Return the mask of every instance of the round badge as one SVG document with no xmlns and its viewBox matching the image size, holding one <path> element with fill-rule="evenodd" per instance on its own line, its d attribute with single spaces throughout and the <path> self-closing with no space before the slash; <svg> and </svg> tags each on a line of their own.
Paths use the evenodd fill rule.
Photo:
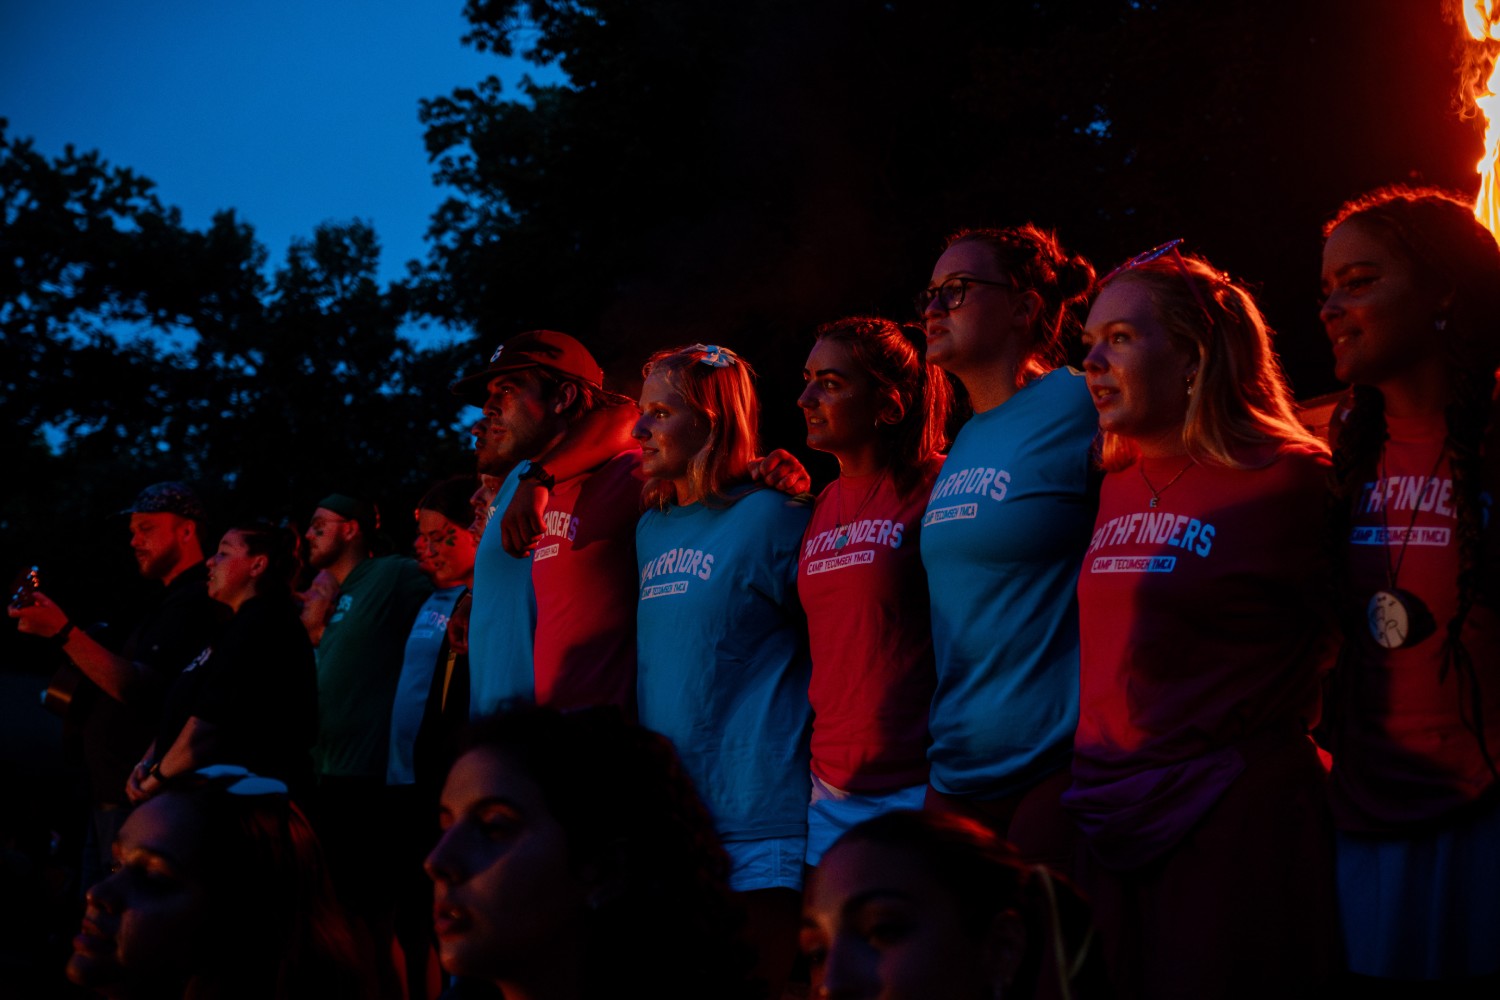
<svg viewBox="0 0 1500 1000">
<path fill-rule="evenodd" d="M 1411 632 L 1410 616 L 1407 608 L 1399 596 L 1389 591 L 1381 590 L 1373 595 L 1367 605 L 1367 623 L 1371 636 L 1378 645 L 1388 649 L 1399 648 L 1405 644 Z"/>
</svg>

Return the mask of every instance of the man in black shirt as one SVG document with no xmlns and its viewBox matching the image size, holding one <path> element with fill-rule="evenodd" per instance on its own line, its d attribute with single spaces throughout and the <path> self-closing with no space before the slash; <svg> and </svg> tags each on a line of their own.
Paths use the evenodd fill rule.
<svg viewBox="0 0 1500 1000">
<path fill-rule="evenodd" d="M 62 608 L 37 590 L 30 605 L 8 609 L 21 631 L 50 639 L 62 649 L 85 679 L 72 705 L 78 710 L 94 818 L 84 858 L 83 884 L 88 887 L 108 870 L 113 839 L 125 816 L 127 778 L 154 736 L 164 692 L 178 672 L 209 643 L 216 629 L 227 619 L 228 609 L 207 597 L 202 532 L 206 515 L 202 503 L 188 486 L 168 481 L 147 487 L 122 515 L 129 515 L 131 543 L 142 577 L 163 583 L 164 589 L 118 651 L 111 650 L 74 625 Z"/>
</svg>

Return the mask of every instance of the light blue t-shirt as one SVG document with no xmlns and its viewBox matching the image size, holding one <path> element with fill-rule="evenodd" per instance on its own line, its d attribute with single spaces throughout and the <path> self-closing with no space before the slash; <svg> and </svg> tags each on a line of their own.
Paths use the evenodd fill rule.
<svg viewBox="0 0 1500 1000">
<path fill-rule="evenodd" d="M 936 481 L 922 523 L 920 550 L 928 576 L 938 680 L 931 711 L 930 783 L 941 793 L 992 798 L 1014 793 L 1067 764 L 1078 719 L 1079 691 L 1079 644 L 1076 581 L 1098 506 L 1090 455 L 1098 416 L 1083 377 L 1073 369 L 1059 369 L 1027 385 L 1003 405 L 976 415 L 962 428 Z"/>
<path fill-rule="evenodd" d="M 470 715 L 473 719 L 492 712 L 502 703 L 511 699 L 534 700 L 533 643 L 537 613 L 531 574 L 531 556 L 512 557 L 503 549 L 500 519 L 517 489 L 520 474 L 529 464 L 522 461 L 508 473 L 489 509 L 489 519 L 476 551 L 474 583 L 469 629 Z"/>
<path fill-rule="evenodd" d="M 439 655 L 446 638 L 448 622 L 455 605 L 466 588 L 462 584 L 435 591 L 419 610 L 407 639 L 403 664 L 397 683 L 391 718 L 390 744 L 386 776 L 386 785 L 409 785 L 415 783 L 414 746 L 424 716 Z"/>
<path fill-rule="evenodd" d="M 640 576 L 638 615 L 638 697 L 641 724 L 670 737 L 726 842 L 805 835 L 809 794 L 808 743 L 811 715 L 807 694 L 810 672 L 805 623 L 796 596 L 797 553 L 811 507 L 772 490 L 755 489 L 725 509 L 699 504 L 645 512 L 637 526 L 636 547 Z"/>
</svg>

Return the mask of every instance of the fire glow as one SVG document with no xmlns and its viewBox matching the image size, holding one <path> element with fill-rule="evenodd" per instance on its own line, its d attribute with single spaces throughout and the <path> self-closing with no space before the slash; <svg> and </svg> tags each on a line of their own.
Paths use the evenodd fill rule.
<svg viewBox="0 0 1500 1000">
<path fill-rule="evenodd" d="M 1500 44 L 1500 3 L 1493 3 L 1489 0 L 1463 0 L 1462 9 L 1465 27 L 1488 66 L 1482 87 L 1478 87 L 1472 99 L 1485 121 L 1484 153 L 1476 167 L 1481 177 L 1480 189 L 1475 202 L 1475 216 L 1500 239 L 1500 190 L 1497 186 L 1497 172 L 1500 168 L 1500 59 L 1496 58 Z"/>
</svg>

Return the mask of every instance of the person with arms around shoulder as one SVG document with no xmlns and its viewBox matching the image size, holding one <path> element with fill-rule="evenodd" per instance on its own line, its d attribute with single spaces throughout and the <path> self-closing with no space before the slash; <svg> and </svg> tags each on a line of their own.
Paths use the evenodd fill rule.
<svg viewBox="0 0 1500 1000">
<path fill-rule="evenodd" d="M 812 668 L 809 696 L 813 710 L 808 865 L 815 866 L 836 837 L 857 822 L 896 808 L 921 808 L 927 787 L 928 713 L 935 682 L 928 585 L 919 550 L 922 514 L 941 464 L 952 397 L 945 375 L 926 361 L 924 334 L 875 317 L 850 317 L 820 326 L 803 371 L 805 387 L 798 401 L 805 417 L 808 447 L 835 455 L 840 477 L 819 494 L 799 555 L 798 596 L 807 616 Z"/>
<path fill-rule="evenodd" d="M 1074 747 L 1073 784 L 1063 799 L 1084 836 L 1076 876 L 1092 900 L 1114 986 L 1120 998 L 1324 996 L 1337 964 L 1331 834 L 1322 767 L 1308 731 L 1318 720 L 1320 683 L 1334 649 L 1325 533 L 1327 451 L 1298 421 L 1263 317 L 1245 287 L 1198 258 L 1181 254 L 1176 240 L 1130 260 L 1103 280 L 1084 329 L 1085 370 L 1103 435 L 1104 480 L 1098 518 L 1078 584 L 1082 644 L 1081 711 Z"/>
<path fill-rule="evenodd" d="M 1017 846 L 1023 857 L 1067 869 L 1074 854 L 1074 830 L 1058 803 L 1066 786 L 1078 705 L 1077 574 L 1095 512 L 1097 480 L 1091 457 L 1098 422 L 1082 374 L 1058 365 L 1094 273 L 1087 261 L 1064 250 L 1054 235 L 1029 224 L 1014 228 L 964 230 L 950 238 L 916 304 L 925 329 L 928 361 L 954 377 L 965 389 L 975 414 L 959 431 L 928 499 L 919 545 L 929 584 L 937 679 L 929 723 L 932 739 L 927 807 L 958 812 L 980 821 Z"/>
</svg>

